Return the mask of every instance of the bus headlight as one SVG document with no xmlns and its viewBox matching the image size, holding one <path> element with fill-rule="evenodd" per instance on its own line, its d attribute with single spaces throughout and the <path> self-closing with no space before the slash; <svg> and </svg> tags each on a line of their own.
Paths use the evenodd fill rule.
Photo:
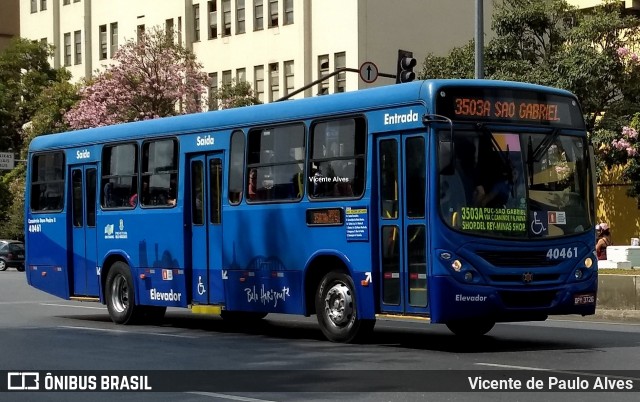
<svg viewBox="0 0 640 402">
<path fill-rule="evenodd" d="M 473 276 L 472 272 L 468 271 L 467 271 L 464 276 L 464 279 L 468 282 L 472 282 L 473 280 Z"/>
<path fill-rule="evenodd" d="M 593 265 L 593 260 L 589 257 L 587 257 L 584 262 L 585 267 L 587 268 L 591 268 Z"/>
<path fill-rule="evenodd" d="M 460 272 L 462 268 L 462 264 L 461 261 L 456 259 L 452 262 L 451 266 L 456 272 Z"/>
<path fill-rule="evenodd" d="M 575 277 L 578 281 L 579 280 L 583 277 L 583 271 L 580 269 L 576 269 L 575 273 Z"/>
</svg>

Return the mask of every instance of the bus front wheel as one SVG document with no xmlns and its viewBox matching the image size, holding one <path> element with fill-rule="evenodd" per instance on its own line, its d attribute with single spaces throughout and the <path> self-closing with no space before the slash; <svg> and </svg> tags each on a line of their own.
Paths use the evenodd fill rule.
<svg viewBox="0 0 640 402">
<path fill-rule="evenodd" d="M 352 342 L 362 338 L 371 333 L 375 324 L 375 320 L 361 320 L 357 315 L 357 304 L 355 288 L 351 277 L 341 272 L 330 272 L 324 277 L 317 290 L 315 300 L 315 304 L 318 322 L 323 333 L 330 341 L 337 342 Z"/>
<path fill-rule="evenodd" d="M 484 320 L 482 321 L 476 320 L 467 320 L 463 321 L 459 321 L 451 322 L 446 323 L 446 324 L 450 331 L 459 336 L 470 337 L 475 337 L 484 335 L 490 331 L 494 326 L 496 322 Z"/>
<path fill-rule="evenodd" d="M 106 282 L 106 292 L 105 292 L 108 311 L 112 321 L 118 324 L 131 324 L 135 322 L 142 313 L 140 306 L 135 306 L 135 298 L 133 281 L 129 266 L 123 262 L 116 262 L 109 271 Z"/>
</svg>

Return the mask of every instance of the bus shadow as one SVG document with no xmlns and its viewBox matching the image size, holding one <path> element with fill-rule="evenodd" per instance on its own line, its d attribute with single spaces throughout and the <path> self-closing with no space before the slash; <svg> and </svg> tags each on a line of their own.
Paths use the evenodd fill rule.
<svg viewBox="0 0 640 402">
<path fill-rule="evenodd" d="M 590 335 L 579 338 L 575 337 L 575 328 L 552 328 L 537 326 L 499 324 L 487 335 L 471 339 L 455 336 L 443 325 L 431 325 L 426 323 L 424 327 L 398 328 L 387 325 L 377 325 L 372 335 L 359 345 L 361 345 L 456 353 L 472 353 L 514 352 L 544 350 L 586 350 L 593 351 L 609 347 L 635 347 L 640 341 L 640 335 L 627 337 L 621 345 L 619 337 L 611 337 L 609 330 L 586 330 Z M 269 316 L 265 319 L 240 323 L 226 321 L 217 316 L 195 316 L 189 313 L 170 312 L 160 324 L 147 323 L 133 326 L 122 326 L 113 324 L 113 328 L 135 333 L 151 331 L 155 328 L 183 330 L 198 335 L 232 334 L 243 336 L 258 336 L 276 339 L 327 342 L 314 318 L 283 319 L 279 316 Z M 102 314 L 87 315 L 59 316 L 70 320 L 111 323 L 109 316 Z"/>
</svg>

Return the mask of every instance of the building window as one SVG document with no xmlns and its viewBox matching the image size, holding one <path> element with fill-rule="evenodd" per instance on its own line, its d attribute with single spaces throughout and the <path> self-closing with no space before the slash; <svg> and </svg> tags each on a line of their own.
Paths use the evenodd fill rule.
<svg viewBox="0 0 640 402">
<path fill-rule="evenodd" d="M 107 58 L 107 26 L 105 25 L 100 25 L 99 28 L 99 60 L 103 60 Z"/>
<path fill-rule="evenodd" d="M 170 40 L 173 45 L 174 42 L 174 34 L 175 36 L 174 27 L 174 20 L 172 19 L 167 19 L 165 22 L 165 31 L 167 36 Z"/>
<path fill-rule="evenodd" d="M 81 1 L 80 0 L 75 0 L 72 2 L 76 3 Z"/>
<path fill-rule="evenodd" d="M 31 0 L 31 4 L 30 2 L 31 8 L 31 13 L 37 13 L 38 9 L 37 8 L 37 0 Z"/>
<path fill-rule="evenodd" d="M 64 36 L 64 66 L 70 66 L 71 64 L 71 34 L 69 33 L 65 33 Z"/>
<path fill-rule="evenodd" d="M 318 57 L 318 78 L 321 78 L 329 73 L 329 55 L 322 55 Z M 325 95 L 329 93 L 329 84 L 326 80 L 319 82 L 318 89 L 318 95 Z"/>
<path fill-rule="evenodd" d="M 246 196 L 248 202 L 260 202 L 280 200 L 301 200 L 304 187 L 303 172 L 305 153 L 305 126 L 301 124 L 296 124 L 249 131 L 247 146 L 247 167 L 246 174 L 248 178 Z"/>
<path fill-rule="evenodd" d="M 246 69 L 244 68 L 240 68 L 236 70 L 236 82 L 246 82 Z"/>
<path fill-rule="evenodd" d="M 222 8 L 223 14 L 222 18 L 223 32 L 223 36 L 230 36 L 231 34 L 231 7 L 230 0 L 222 0 Z"/>
<path fill-rule="evenodd" d="M 230 85 L 232 82 L 232 71 L 230 70 L 226 70 L 222 72 L 222 85 Z"/>
<path fill-rule="evenodd" d="M 138 144 L 120 144 L 113 146 L 104 146 L 102 153 L 102 159 L 101 204 L 103 208 L 134 208 L 131 204 L 132 196 L 138 193 Z"/>
<path fill-rule="evenodd" d="M 115 23 L 111 23 L 110 26 L 110 33 L 111 41 L 110 52 L 110 56 L 112 59 L 115 55 L 118 49 L 118 24 L 117 22 Z"/>
<path fill-rule="evenodd" d="M 82 46 L 81 35 L 81 31 L 75 31 L 74 34 L 74 64 L 77 65 L 82 63 Z"/>
<path fill-rule="evenodd" d="M 292 0 L 284 0 L 284 18 L 283 25 L 287 25 L 295 23 L 294 22 L 294 1 Z"/>
<path fill-rule="evenodd" d="M 218 35 L 217 10 L 217 1 L 208 1 L 208 27 L 209 25 L 208 34 L 208 39 L 216 39 Z"/>
<path fill-rule="evenodd" d="M 137 31 L 136 29 L 137 35 L 137 40 L 139 43 L 141 39 L 144 35 L 145 31 L 145 25 L 143 24 L 137 26 Z"/>
<path fill-rule="evenodd" d="M 270 81 L 269 82 L 270 88 L 269 101 L 271 102 L 276 101 L 279 97 L 279 63 L 273 63 L 269 65 L 269 77 Z"/>
<path fill-rule="evenodd" d="M 40 44 L 44 46 L 48 46 L 48 42 L 47 38 L 41 38 L 40 40 Z"/>
<path fill-rule="evenodd" d="M 264 66 L 254 66 L 254 85 L 256 97 L 258 98 L 261 103 L 264 103 Z"/>
<path fill-rule="evenodd" d="M 285 83 L 284 94 L 287 95 L 294 91 L 294 61 L 293 60 L 289 61 L 285 61 L 284 65 Z"/>
<path fill-rule="evenodd" d="M 44 11 L 47 10 L 47 0 L 40 0 L 40 11 Z"/>
<path fill-rule="evenodd" d="M 263 0 L 254 0 L 254 31 L 263 30 L 264 26 L 263 17 L 264 10 L 263 9 Z"/>
<path fill-rule="evenodd" d="M 209 110 L 218 110 L 218 101 L 213 97 L 217 95 L 218 89 L 218 80 L 217 73 L 208 73 L 209 95 L 209 100 L 208 102 L 209 106 Z"/>
<path fill-rule="evenodd" d="M 31 175 L 31 195 L 30 204 L 31 210 L 35 212 L 42 211 L 50 212 L 62 210 L 64 203 L 65 161 L 64 153 L 61 152 L 43 154 L 34 156 L 32 160 Z"/>
<path fill-rule="evenodd" d="M 334 92 L 336 93 L 345 92 L 346 88 L 346 72 L 342 71 L 344 72 L 338 73 L 335 77 L 335 81 Z M 346 52 L 341 52 L 334 55 L 334 66 L 335 70 L 346 67 Z"/>
<path fill-rule="evenodd" d="M 269 28 L 276 27 L 278 26 L 278 0 L 269 0 L 269 18 L 268 22 Z"/>
<path fill-rule="evenodd" d="M 63 5 L 68 5 L 70 4 L 70 0 L 64 0 L 63 3 Z"/>
<path fill-rule="evenodd" d="M 245 33 L 245 0 L 236 0 L 236 34 L 241 34 Z"/>
<path fill-rule="evenodd" d="M 193 4 L 194 22 L 194 42 L 196 42 L 200 41 L 200 18 L 199 11 L 200 9 L 199 4 L 195 4 L 194 6 Z"/>
</svg>

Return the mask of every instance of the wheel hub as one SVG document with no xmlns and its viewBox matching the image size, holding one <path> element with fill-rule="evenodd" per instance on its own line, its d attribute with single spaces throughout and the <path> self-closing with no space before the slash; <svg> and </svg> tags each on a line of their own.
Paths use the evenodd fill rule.
<svg viewBox="0 0 640 402">
<path fill-rule="evenodd" d="M 353 305 L 351 292 L 348 287 L 343 284 L 335 284 L 327 293 L 325 300 L 325 311 L 328 317 L 335 326 L 342 326 L 349 322 L 353 314 Z"/>
</svg>

